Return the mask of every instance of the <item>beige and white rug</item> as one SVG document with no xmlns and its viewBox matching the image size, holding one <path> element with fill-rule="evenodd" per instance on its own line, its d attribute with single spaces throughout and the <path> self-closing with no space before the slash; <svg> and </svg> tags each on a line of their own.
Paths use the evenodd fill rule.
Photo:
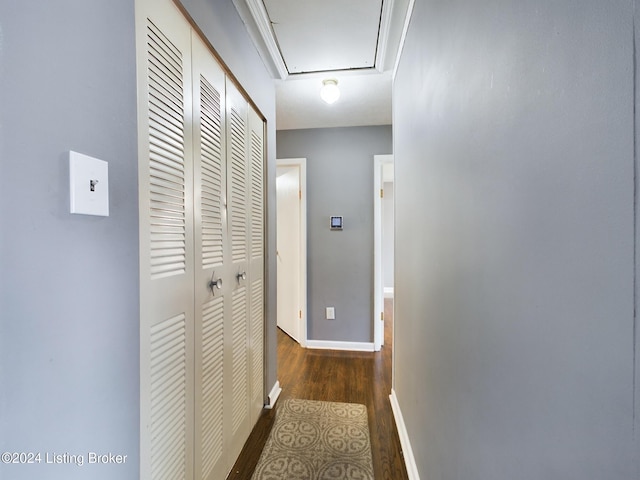
<svg viewBox="0 0 640 480">
<path fill-rule="evenodd" d="M 282 402 L 278 407 L 275 422 L 251 480 L 335 480 L 374 480 L 366 406 L 358 404 L 289 399 Z"/>
</svg>

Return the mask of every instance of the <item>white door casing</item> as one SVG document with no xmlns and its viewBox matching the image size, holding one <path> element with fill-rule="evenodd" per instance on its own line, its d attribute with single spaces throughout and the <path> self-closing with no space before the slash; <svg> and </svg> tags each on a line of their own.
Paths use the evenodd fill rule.
<svg viewBox="0 0 640 480">
<path fill-rule="evenodd" d="M 383 226 L 382 218 L 383 180 L 383 172 L 384 164 L 393 164 L 393 155 L 374 155 L 374 183 L 373 187 L 374 215 L 374 316 L 373 320 L 374 328 L 374 350 L 379 351 L 384 344 L 384 291 L 383 260 L 383 240 L 382 236 Z"/>
</svg>

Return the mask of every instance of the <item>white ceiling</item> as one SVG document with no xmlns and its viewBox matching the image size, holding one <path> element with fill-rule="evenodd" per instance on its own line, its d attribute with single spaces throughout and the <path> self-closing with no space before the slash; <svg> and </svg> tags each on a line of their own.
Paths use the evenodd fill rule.
<svg viewBox="0 0 640 480">
<path fill-rule="evenodd" d="M 356 68 L 374 68 L 375 62 L 382 5 L 382 0 L 263 0 L 279 49 L 289 75 L 310 72 L 342 70 Z"/>
<path fill-rule="evenodd" d="M 348 72 L 338 74 L 333 72 L 329 77 L 337 79 L 341 94 L 339 100 L 330 106 L 321 99 L 319 94 L 322 82 L 326 75 L 310 75 L 302 77 L 289 76 L 286 80 L 276 80 L 276 126 L 278 130 L 309 128 L 318 128 L 391 124 L 391 72 L 362 73 L 358 74 Z"/>
<path fill-rule="evenodd" d="M 276 126 L 277 130 L 391 124 L 391 80 L 410 0 L 233 0 L 264 61 L 276 80 Z M 341 91 L 340 100 L 329 106 L 319 98 L 322 79 L 335 78 Z"/>
</svg>

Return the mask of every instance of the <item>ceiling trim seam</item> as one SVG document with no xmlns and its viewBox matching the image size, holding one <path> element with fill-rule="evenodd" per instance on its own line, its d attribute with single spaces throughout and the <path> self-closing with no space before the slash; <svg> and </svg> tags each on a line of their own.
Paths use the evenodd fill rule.
<svg viewBox="0 0 640 480">
<path fill-rule="evenodd" d="M 392 14 L 394 5 L 394 0 L 383 0 L 381 10 L 378 38 L 376 46 L 375 63 L 375 68 L 380 72 L 384 71 L 387 54 L 389 34 L 390 36 Z"/>
<path fill-rule="evenodd" d="M 272 28 L 271 21 L 262 0 L 233 0 L 236 9 L 247 26 L 252 37 L 264 62 L 269 66 L 276 77 L 284 80 L 288 77 L 289 73 L 283 58 Z"/>
</svg>

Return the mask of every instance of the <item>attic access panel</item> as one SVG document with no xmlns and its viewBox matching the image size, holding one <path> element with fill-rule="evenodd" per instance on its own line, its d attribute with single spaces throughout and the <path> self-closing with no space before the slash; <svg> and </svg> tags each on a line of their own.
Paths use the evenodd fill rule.
<svg viewBox="0 0 640 480">
<path fill-rule="evenodd" d="M 350 69 L 363 69 L 375 67 L 375 62 L 383 0 L 264 0 L 264 4 L 269 16 L 281 53 L 289 74 Z"/>
</svg>

